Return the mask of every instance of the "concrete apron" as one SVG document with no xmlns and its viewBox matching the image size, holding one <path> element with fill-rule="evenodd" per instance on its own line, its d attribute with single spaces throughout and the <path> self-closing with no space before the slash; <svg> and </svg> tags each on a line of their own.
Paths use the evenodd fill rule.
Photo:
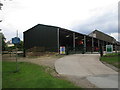
<svg viewBox="0 0 120 90">
<path fill-rule="evenodd" d="M 100 88 L 118 88 L 118 74 L 115 74 L 111 75 L 113 74 L 110 74 L 106 75 L 102 75 L 92 76 L 88 76 L 87 79 L 96 86 Z"/>
<path fill-rule="evenodd" d="M 65 75 L 78 76 L 82 78 L 82 77 L 86 77 L 91 83 L 100 88 L 118 88 L 118 72 L 117 72 L 110 68 L 106 66 L 102 63 L 99 60 L 99 56 L 100 58 L 99 54 L 73 54 L 75 55 L 71 55 L 58 59 L 55 63 L 55 68 L 58 73 L 62 75 Z"/>
</svg>

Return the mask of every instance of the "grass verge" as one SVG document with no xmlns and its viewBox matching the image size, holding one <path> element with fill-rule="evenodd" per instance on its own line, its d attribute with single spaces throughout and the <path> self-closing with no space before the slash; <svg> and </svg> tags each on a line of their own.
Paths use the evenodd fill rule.
<svg viewBox="0 0 120 90">
<path fill-rule="evenodd" d="M 19 62 L 18 64 L 20 69 L 19 72 L 15 73 L 14 72 L 16 69 L 16 64 L 15 62 L 11 62 L 3 61 L 3 65 L 2 63 L 3 68 L 1 69 L 3 69 L 3 73 L 1 74 L 3 74 L 2 79 L 3 77 L 2 81 L 3 80 L 2 82 L 3 88 L 79 88 L 71 83 L 71 82 L 57 78 L 56 78 L 52 76 L 47 72 L 45 72 L 45 69 L 48 67 L 38 66 L 39 65 L 23 62 Z"/>
<path fill-rule="evenodd" d="M 110 53 L 112 54 L 107 54 L 100 58 L 100 60 L 108 63 L 111 64 L 119 69 L 120 69 L 120 59 L 119 61 L 120 57 L 120 53 Z"/>
</svg>

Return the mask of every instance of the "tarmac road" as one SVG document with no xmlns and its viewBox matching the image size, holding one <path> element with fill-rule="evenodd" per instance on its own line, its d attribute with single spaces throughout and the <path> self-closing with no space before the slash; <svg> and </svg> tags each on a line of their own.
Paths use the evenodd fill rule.
<svg viewBox="0 0 120 90">
<path fill-rule="evenodd" d="M 62 75 L 74 76 L 81 77 L 87 77 L 85 78 L 97 87 L 100 88 L 118 88 L 118 72 L 117 72 L 110 68 L 106 66 L 102 63 L 99 60 L 100 55 L 98 54 L 76 54 L 72 55 L 69 55 L 65 57 L 61 58 L 57 60 L 56 60 L 55 64 L 55 68 L 58 73 Z"/>
</svg>

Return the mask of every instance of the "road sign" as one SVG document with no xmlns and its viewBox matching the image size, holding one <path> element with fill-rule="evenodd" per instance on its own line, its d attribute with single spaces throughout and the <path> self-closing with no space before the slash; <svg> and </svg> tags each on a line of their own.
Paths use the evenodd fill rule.
<svg viewBox="0 0 120 90">
<path fill-rule="evenodd" d="M 16 37 L 12 38 L 12 43 L 14 44 L 19 44 L 20 42 L 20 38 Z M 17 57 L 18 57 L 17 52 L 17 45 L 16 46 L 16 71 L 14 71 L 15 73 L 18 72 L 18 68 Z"/>
<path fill-rule="evenodd" d="M 112 53 L 113 51 L 113 45 L 106 45 L 106 53 Z"/>
<path fill-rule="evenodd" d="M 12 43 L 15 44 L 19 44 L 20 42 L 20 38 L 16 37 L 12 38 Z"/>
</svg>

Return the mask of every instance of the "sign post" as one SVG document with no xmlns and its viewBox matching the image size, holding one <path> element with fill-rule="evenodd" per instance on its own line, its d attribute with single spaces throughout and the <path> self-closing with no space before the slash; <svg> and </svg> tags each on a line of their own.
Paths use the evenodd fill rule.
<svg viewBox="0 0 120 90">
<path fill-rule="evenodd" d="M 106 53 L 112 53 L 113 51 L 113 45 L 106 45 Z"/>
<path fill-rule="evenodd" d="M 17 44 L 21 43 L 20 42 L 20 38 L 16 37 L 12 38 L 12 43 L 15 44 L 16 48 L 16 71 L 14 72 L 18 72 L 18 68 L 17 61 L 17 55 L 18 57 L 17 52 Z"/>
</svg>

